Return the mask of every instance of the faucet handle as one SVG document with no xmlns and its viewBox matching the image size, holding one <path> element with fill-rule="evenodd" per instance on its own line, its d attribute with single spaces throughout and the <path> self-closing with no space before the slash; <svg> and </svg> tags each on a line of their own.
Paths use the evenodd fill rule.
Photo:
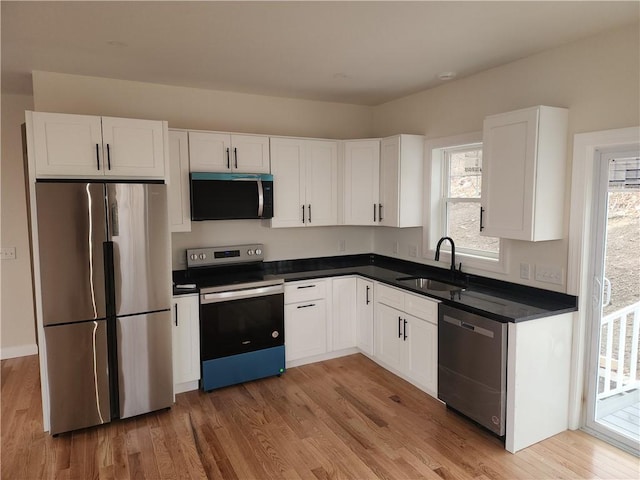
<svg viewBox="0 0 640 480">
<path fill-rule="evenodd" d="M 461 263 L 460 261 L 459 266 L 457 271 L 460 272 L 461 272 L 462 265 L 462 261 Z"/>
</svg>

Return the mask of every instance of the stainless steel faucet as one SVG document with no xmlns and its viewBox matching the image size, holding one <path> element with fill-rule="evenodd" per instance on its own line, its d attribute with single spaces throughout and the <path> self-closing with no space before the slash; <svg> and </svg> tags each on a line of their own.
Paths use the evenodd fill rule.
<svg viewBox="0 0 640 480">
<path fill-rule="evenodd" d="M 450 269 L 451 269 L 452 280 L 455 280 L 456 271 L 455 252 L 455 243 L 451 237 L 445 236 L 440 239 L 437 244 L 436 249 L 435 257 L 435 261 L 439 261 L 440 255 L 440 250 L 442 243 L 447 239 L 451 245 L 451 265 Z"/>
</svg>

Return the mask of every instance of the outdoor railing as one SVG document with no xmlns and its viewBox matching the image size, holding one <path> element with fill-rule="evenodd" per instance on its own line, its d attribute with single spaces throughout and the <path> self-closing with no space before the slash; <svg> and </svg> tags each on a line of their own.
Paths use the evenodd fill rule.
<svg viewBox="0 0 640 480">
<path fill-rule="evenodd" d="M 602 318 L 600 343 L 605 346 L 605 351 L 600 357 L 599 375 L 601 379 L 598 395 L 598 399 L 606 398 L 616 394 L 640 388 L 640 380 L 638 376 L 638 356 L 640 333 L 640 301 Z M 631 336 L 630 347 L 627 343 L 627 333 L 629 316 L 631 316 Z M 614 335 L 617 343 L 617 354 L 614 350 Z"/>
</svg>

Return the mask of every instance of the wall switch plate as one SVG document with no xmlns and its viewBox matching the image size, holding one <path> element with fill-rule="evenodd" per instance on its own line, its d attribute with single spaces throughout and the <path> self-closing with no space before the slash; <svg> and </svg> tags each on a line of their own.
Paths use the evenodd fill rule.
<svg viewBox="0 0 640 480">
<path fill-rule="evenodd" d="M 344 240 L 340 240 L 339 243 L 339 251 L 341 252 L 345 252 L 346 250 L 346 241 Z"/>
<path fill-rule="evenodd" d="M 417 257 L 417 245 L 410 245 L 409 248 L 409 256 L 412 257 Z"/>
<path fill-rule="evenodd" d="M 541 265 L 536 265 L 535 270 L 535 280 L 542 282 L 563 285 L 563 269 L 557 266 Z"/>
<path fill-rule="evenodd" d="M 523 279 L 528 280 L 531 278 L 530 273 L 530 264 L 526 263 L 520 263 L 520 278 Z"/>
<path fill-rule="evenodd" d="M 4 260 L 16 259 L 16 248 L 14 247 L 2 247 L 4 248 L 0 248 L 0 257 L 3 261 Z"/>
</svg>

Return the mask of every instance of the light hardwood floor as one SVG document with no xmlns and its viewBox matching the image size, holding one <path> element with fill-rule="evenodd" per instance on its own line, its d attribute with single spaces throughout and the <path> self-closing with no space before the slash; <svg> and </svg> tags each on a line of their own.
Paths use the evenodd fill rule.
<svg viewBox="0 0 640 480">
<path fill-rule="evenodd" d="M 37 356 L 6 360 L 1 362 L 1 463 L 2 479 L 76 478 L 81 479 L 107 478 L 312 479 L 346 478 L 361 479 L 468 479 L 487 480 L 581 478 L 623 479 L 640 477 L 639 460 L 582 432 L 566 432 L 514 454 L 506 452 L 499 440 L 447 409 L 441 403 L 383 369 L 360 354 L 288 370 L 281 378 L 275 377 L 206 393 L 196 391 L 178 395 L 172 409 L 55 437 L 42 432 L 41 407 Z"/>
</svg>

